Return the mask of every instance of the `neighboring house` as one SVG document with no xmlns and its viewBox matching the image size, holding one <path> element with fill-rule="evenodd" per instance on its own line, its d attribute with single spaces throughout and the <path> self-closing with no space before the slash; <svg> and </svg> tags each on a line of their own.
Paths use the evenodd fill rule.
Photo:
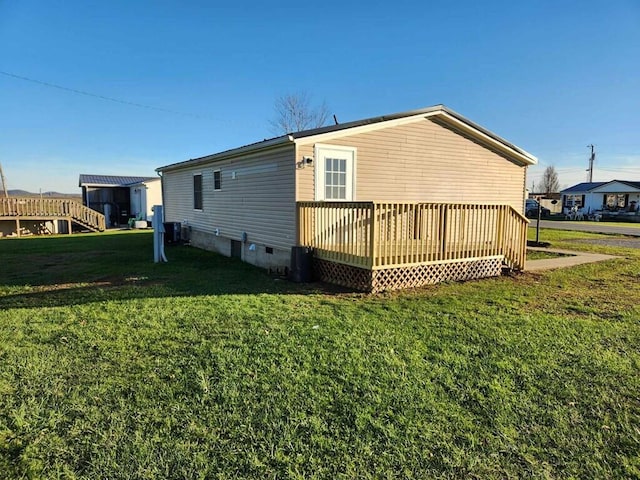
<svg viewBox="0 0 640 480">
<path fill-rule="evenodd" d="M 79 178 L 79 185 L 82 189 L 82 199 L 84 205 L 105 215 L 107 227 L 111 227 L 128 224 L 130 218 L 151 221 L 153 216 L 152 206 L 162 204 L 161 182 L 159 177 L 119 176 L 81 174 Z"/>
<path fill-rule="evenodd" d="M 365 219 L 355 218 L 368 208 L 377 215 L 376 227 L 390 218 L 390 211 L 380 215 L 380 209 L 399 202 L 407 206 L 401 215 L 407 220 L 409 209 L 416 209 L 409 226 L 415 238 L 433 236 L 416 233 L 424 210 L 417 210 L 416 204 L 490 204 L 496 207 L 481 220 L 493 224 L 484 231 L 500 232 L 493 215 L 501 215 L 508 210 L 514 212 L 519 231 L 526 231 L 526 219 L 521 217 L 525 196 L 526 166 L 537 163 L 535 157 L 444 106 L 434 107 L 373 118 L 289 134 L 227 151 L 161 167 L 156 170 L 162 175 L 165 222 L 180 222 L 190 230 L 190 244 L 239 258 L 265 268 L 289 268 L 292 246 L 306 245 L 321 250 L 315 243 L 322 235 L 326 244 L 343 234 L 345 241 L 372 248 L 367 239 L 355 240 L 356 229 L 364 228 Z M 334 218 L 319 233 L 320 213 L 302 214 L 303 208 L 337 208 Z M 301 240 L 311 228 L 317 229 L 314 239 Z M 349 257 L 351 267 L 361 260 Z M 401 221 L 399 213 L 394 213 L 396 223 Z M 385 239 L 381 238 L 374 243 L 379 247 Z M 468 219 L 481 214 L 470 212 Z"/>
<path fill-rule="evenodd" d="M 574 207 L 580 209 L 587 214 L 597 211 L 610 212 L 637 212 L 640 205 L 640 182 L 616 180 L 606 182 L 588 182 L 580 183 L 571 187 L 561 191 L 563 209 L 565 212 Z"/>
</svg>

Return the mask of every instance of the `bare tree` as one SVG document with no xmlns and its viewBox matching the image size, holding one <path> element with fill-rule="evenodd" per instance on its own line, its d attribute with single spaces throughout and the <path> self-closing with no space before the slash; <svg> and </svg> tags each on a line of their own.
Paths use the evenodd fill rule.
<svg viewBox="0 0 640 480">
<path fill-rule="evenodd" d="M 5 177 L 2 169 L 2 165 L 0 163 L 0 185 L 2 188 L 3 196 L 7 197 L 8 199 L 8 190 L 7 190 Z"/>
<path fill-rule="evenodd" d="M 559 192 L 560 188 L 558 177 L 557 173 L 554 166 L 547 166 L 543 174 L 541 189 L 546 195 Z"/>
<path fill-rule="evenodd" d="M 282 95 L 276 99 L 274 107 L 275 111 L 275 118 L 270 121 L 273 133 L 278 135 L 321 127 L 325 124 L 329 116 L 329 109 L 327 104 L 324 100 L 318 107 L 313 107 L 311 103 L 311 98 L 309 94 L 305 92 Z"/>
</svg>

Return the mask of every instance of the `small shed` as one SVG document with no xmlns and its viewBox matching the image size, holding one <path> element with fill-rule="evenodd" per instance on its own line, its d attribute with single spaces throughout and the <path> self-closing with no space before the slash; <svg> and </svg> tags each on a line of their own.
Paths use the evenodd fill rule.
<svg viewBox="0 0 640 480">
<path fill-rule="evenodd" d="M 127 224 L 131 218 L 142 220 L 151 221 L 153 215 L 152 206 L 161 204 L 162 200 L 161 183 L 159 177 L 123 176 L 81 174 L 79 178 L 79 185 L 82 189 L 82 200 L 84 205 L 105 215 L 107 227 L 114 227 Z"/>
<path fill-rule="evenodd" d="M 534 156 L 446 107 L 436 106 L 289 134 L 226 151 L 157 168 L 162 177 L 165 221 L 179 222 L 190 231 L 191 244 L 232 256 L 262 267 L 284 271 L 292 268 L 292 248 L 310 248 L 314 253 L 314 269 L 317 276 L 328 281 L 372 291 L 422 285 L 446 279 L 467 279 L 500 274 L 503 265 L 518 269 L 524 268 L 527 220 L 522 214 L 525 199 L 526 169 L 537 162 Z"/>
</svg>

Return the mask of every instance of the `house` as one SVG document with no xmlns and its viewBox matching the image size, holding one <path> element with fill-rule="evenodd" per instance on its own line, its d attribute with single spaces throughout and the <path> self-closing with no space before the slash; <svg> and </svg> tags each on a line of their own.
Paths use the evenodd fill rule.
<svg viewBox="0 0 640 480">
<path fill-rule="evenodd" d="M 608 182 L 586 182 L 577 184 L 561 191 L 563 209 L 565 212 L 574 207 L 581 209 L 584 213 L 589 214 L 598 211 L 607 214 L 633 213 L 637 212 L 640 206 L 640 182 L 634 181 L 613 180 Z"/>
<path fill-rule="evenodd" d="M 152 206 L 162 204 L 161 182 L 159 177 L 121 176 L 99 175 L 81 174 L 79 178 L 79 185 L 82 189 L 82 200 L 84 205 L 105 215 L 107 227 L 111 227 L 128 224 L 130 218 L 151 222 L 153 215 Z"/>
<path fill-rule="evenodd" d="M 417 268 L 426 263 L 441 269 L 464 254 L 466 260 L 493 257 L 485 272 L 499 272 L 507 243 L 517 268 L 523 268 L 527 221 L 522 215 L 525 196 L 526 167 L 537 162 L 535 157 L 446 107 L 440 105 L 432 107 L 293 133 L 226 151 L 157 168 L 162 177 L 165 221 L 182 223 L 189 231 L 191 244 L 235 257 L 264 268 L 287 269 L 291 267 L 292 247 L 313 247 L 320 270 L 334 269 L 332 282 L 352 284 L 347 278 L 361 278 L 365 289 L 377 289 L 369 284 L 371 277 L 391 268 Z M 423 272 L 415 275 L 429 281 L 447 278 Z M 391 282 L 385 288 L 395 288 Z"/>
</svg>

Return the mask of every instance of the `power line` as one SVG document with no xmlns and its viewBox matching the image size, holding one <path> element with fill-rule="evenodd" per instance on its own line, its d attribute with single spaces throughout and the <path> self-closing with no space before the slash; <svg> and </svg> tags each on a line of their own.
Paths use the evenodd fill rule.
<svg viewBox="0 0 640 480">
<path fill-rule="evenodd" d="M 202 119 L 207 117 L 195 114 L 182 112 L 165 108 L 128 101 L 115 98 L 92 93 L 47 82 L 42 81 L 26 77 L 3 71 L 0 71 L 0 74 L 10 77 L 65 91 L 81 95 L 97 98 L 104 100 L 131 106 L 160 111 L 168 113 Z"/>
<path fill-rule="evenodd" d="M 626 170 L 634 172 L 636 172 L 640 170 L 640 166 L 636 167 L 620 167 L 612 168 L 600 167 L 600 170 L 605 170 L 608 172 L 623 172 Z"/>
</svg>

